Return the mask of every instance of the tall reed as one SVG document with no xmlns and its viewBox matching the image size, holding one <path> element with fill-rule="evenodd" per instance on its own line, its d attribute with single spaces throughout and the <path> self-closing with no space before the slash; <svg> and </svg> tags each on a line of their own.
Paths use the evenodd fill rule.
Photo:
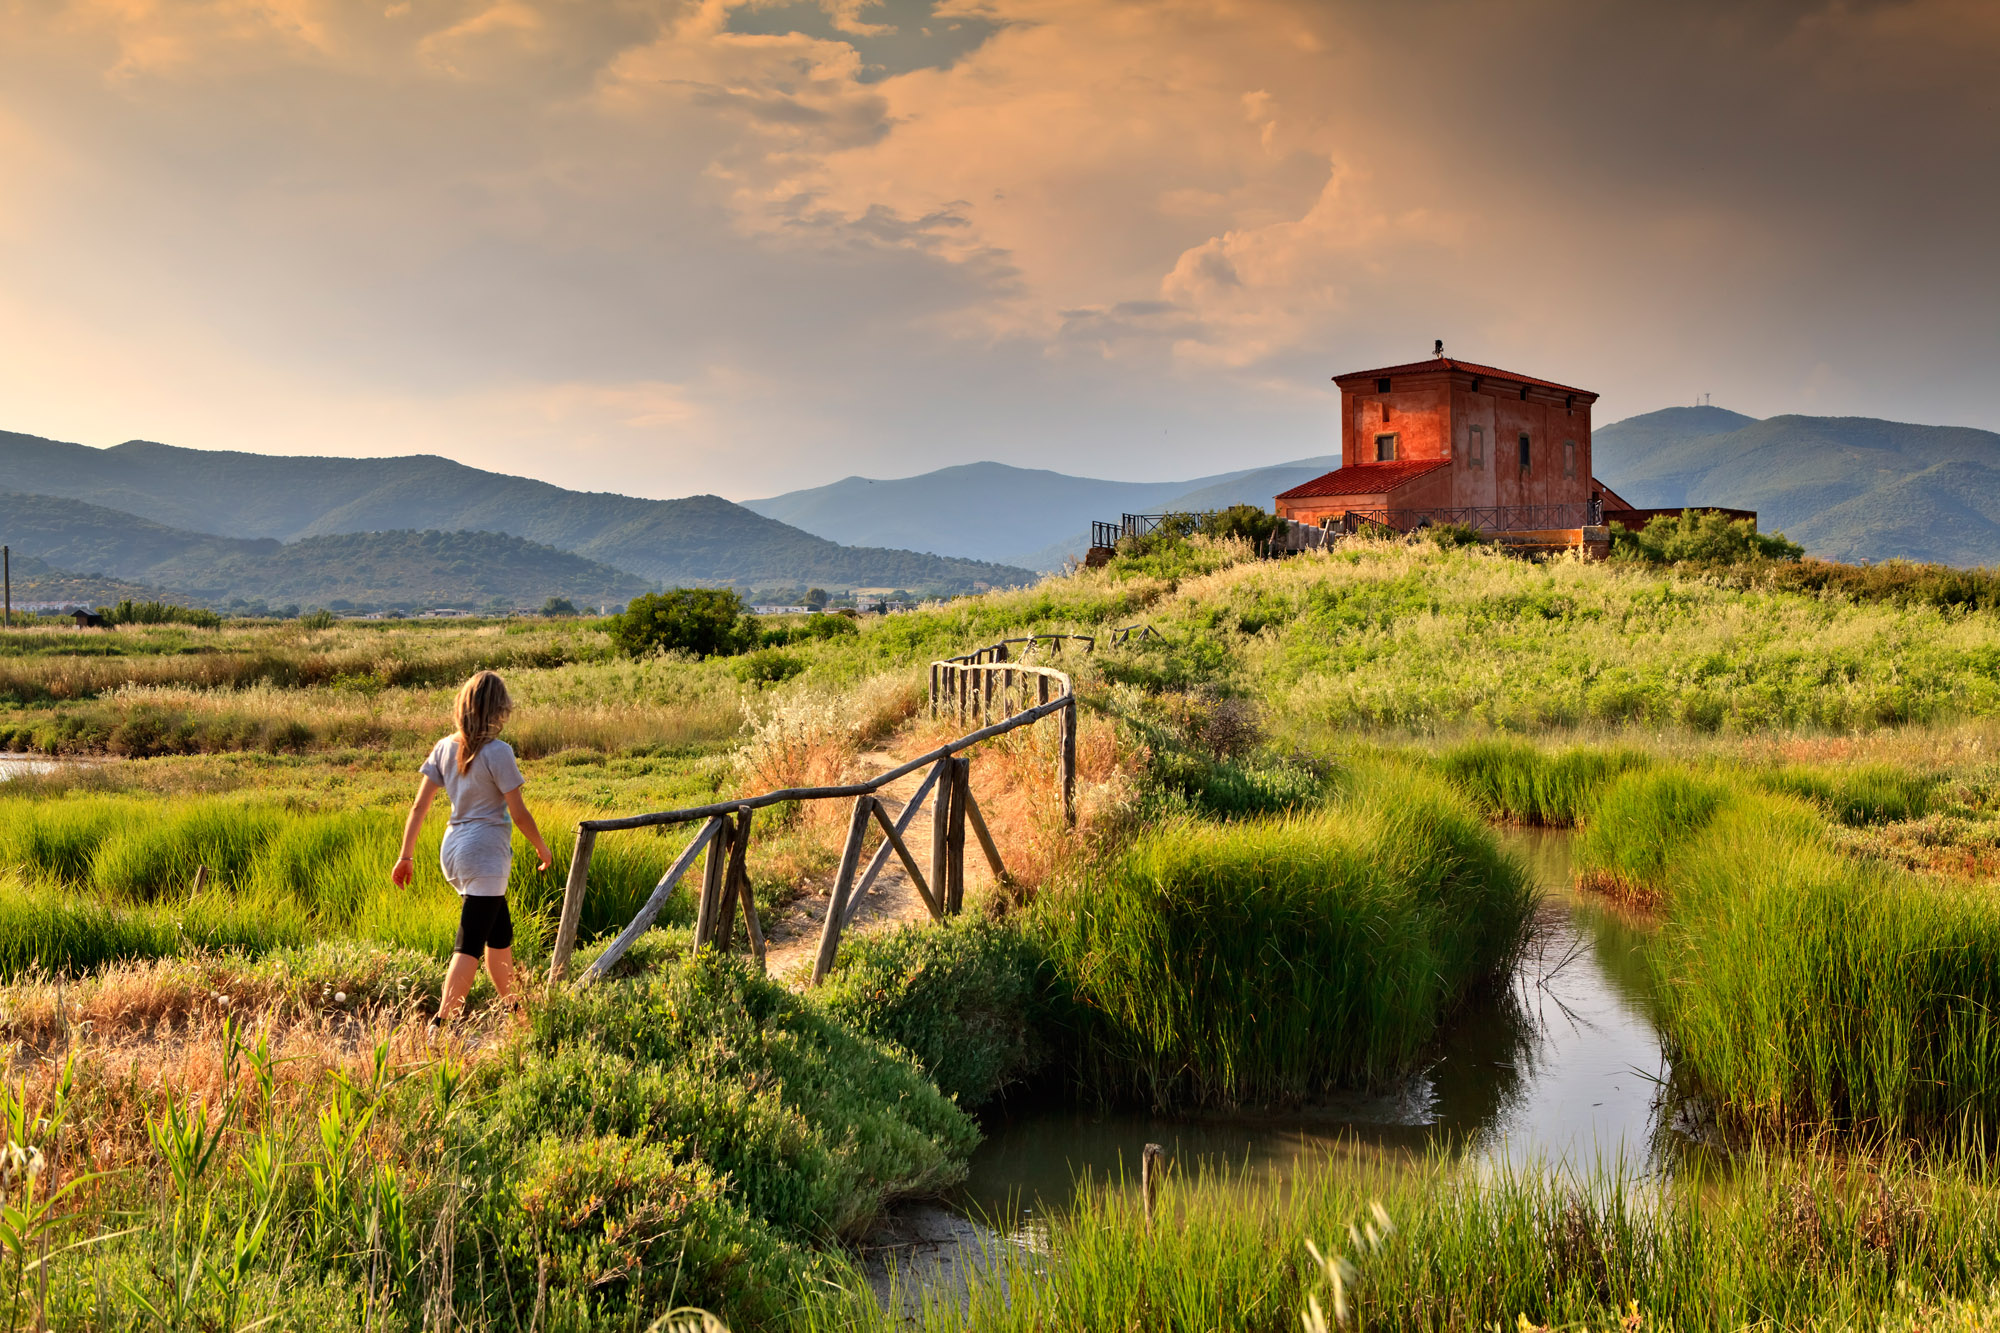
<svg viewBox="0 0 2000 1333">
<path fill-rule="evenodd" d="M 1148 833 L 1110 865 L 1038 900 L 1031 920 L 1068 1014 L 1067 1052 L 1078 1084 L 1096 1096 L 1165 1106 L 1292 1102 L 1336 1084 L 1380 1081 L 1406 1069 L 1440 1024 L 1474 987 L 1501 974 L 1516 957 L 1533 907 L 1529 882 L 1464 800 L 1437 779 L 1384 767 L 1359 769 L 1346 796 L 1314 814 L 1220 826 L 1181 822 Z"/>
</svg>

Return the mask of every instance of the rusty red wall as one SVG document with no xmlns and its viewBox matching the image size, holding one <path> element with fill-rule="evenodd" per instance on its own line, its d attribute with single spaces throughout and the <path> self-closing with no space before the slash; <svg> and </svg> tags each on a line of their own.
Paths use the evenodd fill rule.
<svg viewBox="0 0 2000 1333">
<path fill-rule="evenodd" d="M 1450 387 L 1441 377 L 1428 377 L 1403 388 L 1393 383 L 1390 394 L 1343 392 L 1342 467 L 1377 461 L 1375 449 L 1378 434 L 1397 434 L 1397 460 L 1437 459 L 1450 456 Z"/>
</svg>

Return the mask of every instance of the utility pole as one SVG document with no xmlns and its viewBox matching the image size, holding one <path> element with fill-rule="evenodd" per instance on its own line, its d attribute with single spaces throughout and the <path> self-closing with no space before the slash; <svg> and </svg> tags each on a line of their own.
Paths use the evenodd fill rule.
<svg viewBox="0 0 2000 1333">
<path fill-rule="evenodd" d="M 11 629 L 11 551 L 9 546 L 0 546 L 0 580 L 4 580 L 4 626 Z"/>
</svg>

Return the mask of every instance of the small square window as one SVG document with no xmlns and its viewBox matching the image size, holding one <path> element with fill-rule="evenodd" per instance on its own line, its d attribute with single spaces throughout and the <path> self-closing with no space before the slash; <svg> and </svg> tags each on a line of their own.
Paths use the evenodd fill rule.
<svg viewBox="0 0 2000 1333">
<path fill-rule="evenodd" d="M 1377 392 L 1383 394 L 1391 393 L 1391 379 L 1387 377 L 1379 377 L 1376 382 L 1377 384 Z"/>
<path fill-rule="evenodd" d="M 1393 433 L 1377 434 L 1375 438 L 1375 457 L 1378 462 L 1394 461 L 1397 456 L 1397 435 Z"/>
<path fill-rule="evenodd" d="M 1524 472 L 1529 471 L 1531 464 L 1530 436 L 1524 433 L 1519 436 L 1518 444 L 1519 456 L 1519 466 Z"/>
<path fill-rule="evenodd" d="M 1576 445 L 1574 440 L 1565 440 L 1563 448 L 1564 465 L 1563 470 L 1564 478 L 1574 478 L 1576 474 Z"/>
<path fill-rule="evenodd" d="M 1485 457 L 1484 427 L 1475 425 L 1469 428 L 1469 465 L 1474 468 L 1483 470 Z"/>
</svg>

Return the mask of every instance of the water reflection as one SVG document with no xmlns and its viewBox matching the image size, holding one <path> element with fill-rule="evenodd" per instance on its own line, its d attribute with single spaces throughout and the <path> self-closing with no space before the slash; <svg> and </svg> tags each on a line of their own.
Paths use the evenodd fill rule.
<svg viewBox="0 0 2000 1333">
<path fill-rule="evenodd" d="M 1547 899 L 1534 942 L 1510 986 L 1470 1007 L 1443 1036 L 1437 1057 L 1401 1087 L 1385 1094 L 1350 1095 L 1284 1114 L 1166 1119 L 1139 1113 L 1097 1114 L 1066 1109 L 1028 1112 L 992 1119 L 963 1192 L 963 1203 L 977 1213 L 997 1217 L 1067 1201 L 1084 1172 L 1099 1180 L 1134 1172 L 1141 1145 L 1157 1141 L 1179 1162 L 1226 1160 L 1244 1177 L 1286 1173 L 1301 1154 L 1398 1152 L 1461 1147 L 1494 1160 L 1588 1167 L 1620 1161 L 1637 1168 L 1650 1157 L 1665 1066 L 1652 1019 L 1654 996 L 1643 950 L 1648 928 L 1617 910 L 1574 895 L 1567 833 L 1521 829 L 1502 835 L 1533 872 Z"/>
</svg>

